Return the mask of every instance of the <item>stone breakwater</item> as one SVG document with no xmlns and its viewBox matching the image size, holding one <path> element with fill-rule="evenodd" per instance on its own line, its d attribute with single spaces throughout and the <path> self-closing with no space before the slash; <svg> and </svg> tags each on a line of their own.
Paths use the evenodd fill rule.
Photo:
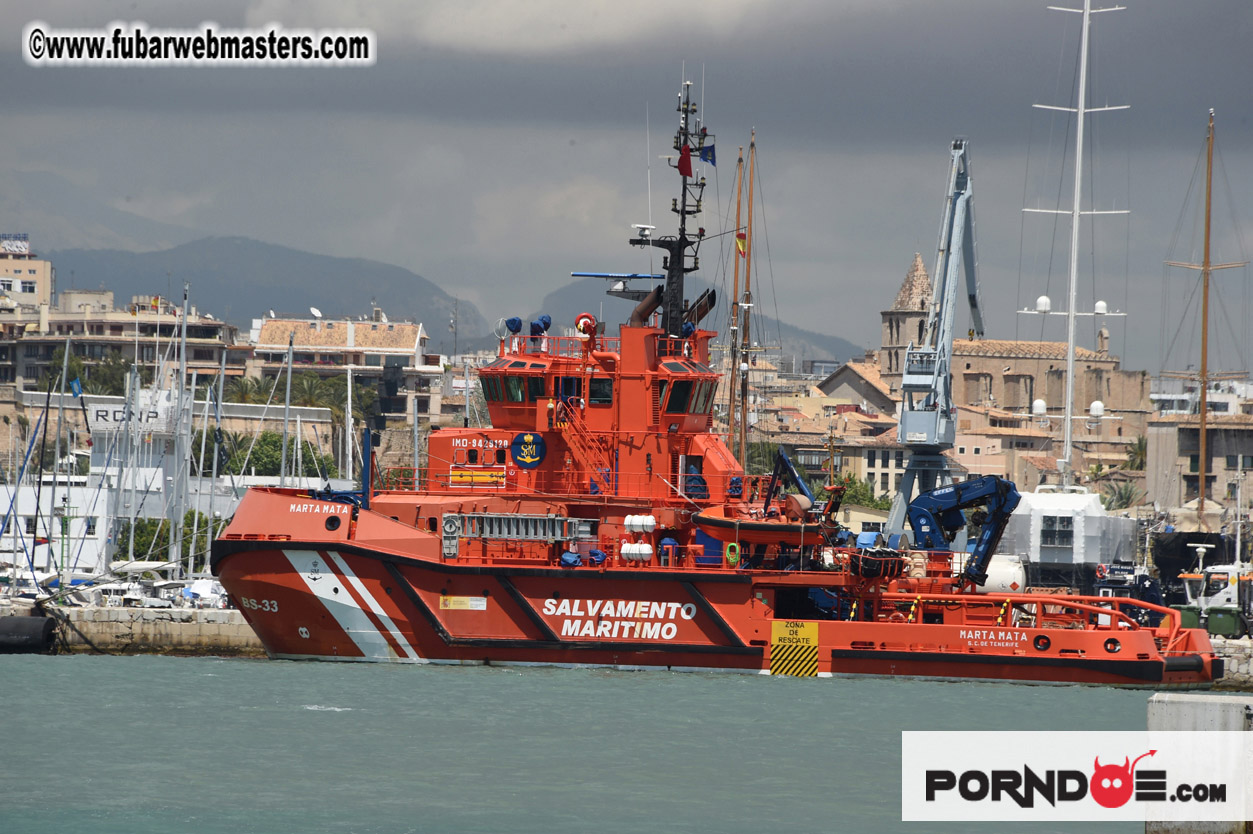
<svg viewBox="0 0 1253 834">
<path fill-rule="evenodd" d="M 1210 637 L 1216 652 L 1224 659 L 1225 665 L 1224 677 L 1216 688 L 1245 691 L 1253 691 L 1253 638 L 1228 639 L 1219 637 Z"/>
<path fill-rule="evenodd" d="M 262 644 L 238 610 L 85 607 L 56 609 L 54 616 L 60 621 L 59 628 L 64 638 L 63 649 L 73 652 L 100 652 L 112 654 L 168 654 L 264 656 Z"/>
</svg>

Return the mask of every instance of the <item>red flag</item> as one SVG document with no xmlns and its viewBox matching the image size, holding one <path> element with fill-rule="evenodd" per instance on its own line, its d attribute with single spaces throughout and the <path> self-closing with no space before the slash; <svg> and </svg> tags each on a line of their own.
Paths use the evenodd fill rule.
<svg viewBox="0 0 1253 834">
<path fill-rule="evenodd" d="M 746 239 L 746 233 L 742 232 L 738 232 L 736 235 L 736 244 L 739 256 L 741 257 L 746 257 L 746 250 L 747 246 Z"/>
<path fill-rule="evenodd" d="M 681 175 L 689 178 L 693 176 L 691 157 L 691 148 L 687 145 L 683 145 L 680 151 L 680 155 L 678 165 L 678 170 Z"/>
</svg>

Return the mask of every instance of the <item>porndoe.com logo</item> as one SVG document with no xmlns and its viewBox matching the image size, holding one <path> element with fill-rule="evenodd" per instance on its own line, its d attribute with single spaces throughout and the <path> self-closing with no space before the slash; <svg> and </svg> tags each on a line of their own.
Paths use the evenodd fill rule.
<svg viewBox="0 0 1253 834">
<path fill-rule="evenodd" d="M 1236 821 L 1253 818 L 1253 733 L 1229 732 L 904 732 L 902 736 L 902 820 L 1005 821 L 1178 821 Z"/>
</svg>

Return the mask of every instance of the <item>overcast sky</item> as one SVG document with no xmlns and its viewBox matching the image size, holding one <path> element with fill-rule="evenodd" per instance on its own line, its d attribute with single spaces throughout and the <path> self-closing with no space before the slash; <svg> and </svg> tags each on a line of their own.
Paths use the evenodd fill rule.
<svg viewBox="0 0 1253 834">
<path fill-rule="evenodd" d="M 149 249 L 187 235 L 242 235 L 324 254 L 366 257 L 401 265 L 474 302 L 486 318 L 525 313 L 576 270 L 647 271 L 649 255 L 625 245 L 633 223 L 647 222 L 650 162 L 654 224 L 667 231 L 677 176 L 661 162 L 676 124 L 674 102 L 685 65 L 718 148 L 702 222 L 712 233 L 728 227 L 736 149 L 758 130 L 758 301 L 797 325 L 877 346 L 880 322 L 916 252 L 932 267 L 951 138 L 968 136 L 973 162 L 980 278 L 990 338 L 1039 338 L 1041 323 L 1013 313 L 1045 292 L 1064 310 L 1069 222 L 1020 212 L 1025 205 L 1070 208 L 1073 121 L 1030 104 L 1073 104 L 1080 15 L 1048 11 L 1035 0 L 824 0 L 716 3 L 460 0 L 456 2 L 81 2 L 9 3 L 0 47 L 3 162 L 0 166 L 0 228 L 30 232 L 36 249 L 107 245 Z M 1245 0 L 1126 0 L 1127 11 L 1094 16 L 1090 105 L 1131 104 L 1131 110 L 1089 116 L 1087 209 L 1131 208 L 1132 215 L 1084 219 L 1078 309 L 1101 297 L 1132 316 L 1109 324 L 1126 368 L 1156 370 L 1177 331 L 1179 345 L 1167 364 L 1182 368 L 1198 325 L 1184 314 L 1196 276 L 1161 263 L 1201 258 L 1195 221 L 1206 116 L 1216 109 L 1221 168 L 1216 178 L 1214 260 L 1243 260 L 1240 240 L 1253 242 L 1253 4 Z M 378 64 L 365 68 L 33 68 L 21 61 L 20 31 L 32 19 L 67 28 L 102 27 L 116 19 L 179 28 L 199 25 L 369 28 L 378 34 Z M 1248 369 L 1248 269 L 1219 274 L 1217 363 Z M 33 181 L 83 207 L 101 207 L 96 215 L 72 218 L 28 185 Z M 712 240 L 701 253 L 704 277 L 720 283 L 725 259 Z M 165 224 L 119 228 L 105 208 Z M 1044 337 L 1065 339 L 1061 320 L 1053 320 Z M 1085 323 L 1080 342 L 1092 345 L 1093 324 Z"/>
</svg>

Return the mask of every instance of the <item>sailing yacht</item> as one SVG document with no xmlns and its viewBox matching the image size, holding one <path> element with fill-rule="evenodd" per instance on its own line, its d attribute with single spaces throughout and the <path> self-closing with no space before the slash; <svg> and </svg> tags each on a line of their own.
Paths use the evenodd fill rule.
<svg viewBox="0 0 1253 834">
<path fill-rule="evenodd" d="M 1098 301 L 1091 314 L 1077 311 L 1081 220 L 1084 215 L 1127 213 L 1123 211 L 1095 211 L 1081 209 L 1084 192 L 1085 123 L 1088 113 L 1127 109 L 1125 105 L 1088 107 L 1087 95 L 1091 18 L 1094 13 L 1121 10 L 1122 6 L 1093 10 L 1090 0 L 1084 0 L 1082 9 L 1050 7 L 1058 11 L 1082 14 L 1076 105 L 1072 106 L 1033 105 L 1040 109 L 1066 112 L 1074 114 L 1073 183 L 1071 207 L 1064 210 L 1029 208 L 1024 212 L 1069 216 L 1070 224 L 1068 263 L 1068 307 L 1063 311 L 1053 311 L 1050 299 L 1042 295 L 1035 308 L 1021 313 L 1065 316 L 1067 325 L 1066 378 L 1062 420 L 1063 451 L 1057 462 L 1061 483 L 1041 486 L 1034 492 L 1025 492 L 1002 538 L 1001 552 L 1027 554 L 1028 585 L 1063 586 L 1090 592 L 1095 588 L 1102 565 L 1134 563 L 1136 527 L 1134 519 L 1112 517 L 1105 509 L 1099 497 L 1075 482 L 1074 420 L 1083 418 L 1091 422 L 1105 419 L 1103 403 L 1093 402 L 1087 415 L 1075 415 L 1076 323 L 1078 316 L 1111 316 L 1104 302 Z M 1032 417 L 1048 426 L 1048 403 L 1039 398 L 1032 404 Z"/>
</svg>

